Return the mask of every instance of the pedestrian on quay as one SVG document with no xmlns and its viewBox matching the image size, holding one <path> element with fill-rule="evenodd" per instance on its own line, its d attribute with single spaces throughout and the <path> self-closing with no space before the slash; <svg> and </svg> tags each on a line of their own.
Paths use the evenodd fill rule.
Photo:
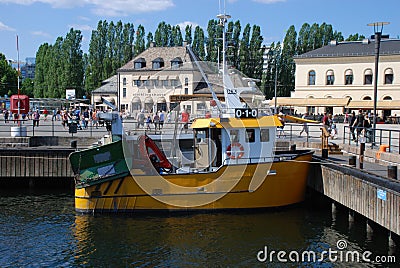
<svg viewBox="0 0 400 268">
<path fill-rule="evenodd" d="M 35 126 L 37 127 L 39 126 L 40 116 L 39 110 L 38 109 L 34 112 L 33 117 L 33 124 L 34 128 Z"/>
<path fill-rule="evenodd" d="M 350 132 L 352 136 L 352 140 L 355 141 L 356 139 L 355 132 L 354 134 L 355 129 L 354 126 L 353 126 L 356 119 L 356 116 L 354 111 L 353 111 L 350 116 L 349 123 Z"/>
<path fill-rule="evenodd" d="M 146 130 L 152 131 L 151 130 L 151 129 L 150 125 L 152 121 L 150 114 L 149 116 L 148 114 L 146 121 Z"/>
<path fill-rule="evenodd" d="M 308 123 L 304 121 L 303 123 L 303 127 L 300 133 L 300 137 L 304 131 L 305 132 L 307 137 L 308 137 L 309 133 Z M 308 118 L 306 118 L 308 115 L 307 111 L 302 117 L 302 119 L 306 120 Z"/>
<path fill-rule="evenodd" d="M 155 127 L 155 132 L 159 126 L 160 116 L 159 118 L 158 112 L 156 112 L 153 118 L 153 122 Z"/>
<path fill-rule="evenodd" d="M 364 122 L 364 115 L 362 110 L 360 109 L 355 121 L 353 125 L 354 128 L 356 128 L 357 135 L 356 140 L 357 142 L 363 130 Z"/>
<path fill-rule="evenodd" d="M 163 128 L 164 123 L 165 119 L 165 115 L 164 111 L 160 110 L 159 117 L 159 129 L 160 131 L 162 127 Z"/>
<path fill-rule="evenodd" d="M 8 123 L 9 116 L 9 112 L 6 108 L 4 111 L 4 119 L 5 123 Z"/>
</svg>

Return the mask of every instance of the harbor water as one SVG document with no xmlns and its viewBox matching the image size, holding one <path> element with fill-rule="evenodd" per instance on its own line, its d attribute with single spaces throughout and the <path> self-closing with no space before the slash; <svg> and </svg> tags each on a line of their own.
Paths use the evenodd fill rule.
<svg viewBox="0 0 400 268">
<path fill-rule="evenodd" d="M 399 267 L 400 256 L 399 251 L 388 246 L 387 232 L 378 229 L 371 233 L 366 232 L 365 220 L 356 218 L 353 223 L 349 223 L 347 211 L 338 210 L 333 216 L 330 202 L 322 199 L 308 201 L 298 205 L 276 209 L 211 213 L 147 215 L 140 214 L 120 215 L 83 215 L 75 212 L 73 193 L 66 191 L 0 190 L 0 267 Z M 351 259 L 349 252 L 358 252 L 367 256 L 368 261 Z M 315 252 L 316 260 L 302 260 L 305 251 L 308 255 Z M 386 261 L 379 263 L 375 262 L 377 256 Z M 331 251 L 331 256 L 321 254 Z"/>
</svg>

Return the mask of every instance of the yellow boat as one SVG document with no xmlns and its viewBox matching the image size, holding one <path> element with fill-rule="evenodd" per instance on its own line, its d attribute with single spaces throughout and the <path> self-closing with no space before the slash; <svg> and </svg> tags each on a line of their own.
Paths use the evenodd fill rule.
<svg viewBox="0 0 400 268">
<path fill-rule="evenodd" d="M 196 119 L 192 126 L 194 133 L 194 161 L 177 169 L 173 169 L 173 166 L 150 138 L 145 135 L 135 139 L 124 139 L 102 146 L 72 153 L 70 157 L 76 176 L 75 205 L 78 212 L 128 212 L 154 210 L 189 210 L 263 208 L 290 205 L 304 200 L 309 163 L 313 152 L 308 150 L 273 152 L 275 129 L 281 124 L 275 115 L 258 118 L 208 118 Z"/>
<path fill-rule="evenodd" d="M 221 103 L 214 92 L 201 66 L 195 61 L 203 79 L 208 85 L 218 112 L 218 117 L 196 118 L 191 125 L 193 132 L 193 142 L 192 157 L 186 158 L 183 153 L 167 158 L 162 150 L 149 136 L 129 136 L 124 134 L 122 123 L 117 111 L 98 115 L 112 124 L 113 140 L 110 144 L 71 153 L 70 160 L 76 181 L 75 192 L 75 205 L 76 211 L 88 213 L 116 212 L 163 211 L 250 209 L 284 206 L 304 201 L 309 165 L 313 152 L 309 150 L 285 151 L 275 151 L 276 128 L 282 125 L 277 116 L 270 113 L 259 116 L 257 109 L 244 104 L 240 94 L 255 91 L 255 82 L 248 78 L 232 78 L 233 72 L 226 67 L 224 51 L 223 53 L 222 76 L 225 102 Z M 220 22 L 224 27 L 229 15 L 219 15 Z M 248 87 L 235 86 L 235 81 L 248 81 Z M 191 57 L 196 59 L 189 46 Z"/>
</svg>

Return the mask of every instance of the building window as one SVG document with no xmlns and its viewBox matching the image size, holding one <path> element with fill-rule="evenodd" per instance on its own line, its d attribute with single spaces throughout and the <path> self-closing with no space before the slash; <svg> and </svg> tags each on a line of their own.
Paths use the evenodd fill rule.
<svg viewBox="0 0 400 268">
<path fill-rule="evenodd" d="M 143 85 L 147 87 L 151 86 L 150 85 L 150 80 L 143 80 Z"/>
<path fill-rule="evenodd" d="M 313 70 L 309 72 L 308 80 L 308 84 L 311 85 L 315 85 L 316 74 L 315 71 L 313 71 Z"/>
<path fill-rule="evenodd" d="M 154 86 L 154 87 L 158 87 L 158 80 L 157 79 L 153 79 L 152 82 Z"/>
<path fill-rule="evenodd" d="M 367 69 L 364 73 L 364 84 L 367 85 L 372 84 L 372 82 L 373 76 L 372 71 L 371 69 Z"/>
<path fill-rule="evenodd" d="M 177 69 L 183 65 L 182 59 L 179 57 L 174 58 L 171 62 L 171 68 L 173 69 Z"/>
<path fill-rule="evenodd" d="M 370 96 L 367 96 L 362 99 L 364 100 L 372 100 Z"/>
<path fill-rule="evenodd" d="M 138 87 L 142 86 L 141 85 L 141 80 L 134 80 L 134 85 Z"/>
<path fill-rule="evenodd" d="M 346 70 L 345 75 L 345 85 L 349 85 L 353 84 L 353 74 L 352 70 L 348 69 L 350 70 Z"/>
<path fill-rule="evenodd" d="M 185 78 L 185 87 L 187 87 L 189 83 L 189 79 L 187 78 Z"/>
<path fill-rule="evenodd" d="M 146 62 L 144 58 L 141 58 L 137 59 L 134 63 L 134 69 L 141 69 L 145 67 L 146 67 Z"/>
<path fill-rule="evenodd" d="M 327 72 L 326 79 L 326 85 L 334 85 L 334 74 L 332 70 L 330 70 Z"/>
<path fill-rule="evenodd" d="M 164 67 L 164 61 L 163 59 L 159 57 L 160 58 L 155 58 L 157 59 L 153 60 L 152 64 L 152 68 L 155 69 L 159 69 Z"/>
<path fill-rule="evenodd" d="M 393 70 L 390 68 L 389 68 L 385 70 L 385 84 L 393 84 Z"/>
<path fill-rule="evenodd" d="M 123 98 L 126 98 L 126 88 L 123 88 Z"/>
<path fill-rule="evenodd" d="M 178 80 L 176 79 L 172 79 L 171 82 L 171 86 L 173 87 L 177 87 L 178 85 Z"/>
<path fill-rule="evenodd" d="M 127 83 L 127 79 L 125 78 L 123 78 L 123 85 L 125 86 Z"/>
<path fill-rule="evenodd" d="M 168 80 L 163 80 L 162 84 L 163 84 L 164 87 L 168 87 L 169 85 Z"/>
<path fill-rule="evenodd" d="M 188 93 L 188 88 L 185 88 L 184 90 L 184 94 L 187 95 L 188 95 L 189 91 Z"/>
</svg>

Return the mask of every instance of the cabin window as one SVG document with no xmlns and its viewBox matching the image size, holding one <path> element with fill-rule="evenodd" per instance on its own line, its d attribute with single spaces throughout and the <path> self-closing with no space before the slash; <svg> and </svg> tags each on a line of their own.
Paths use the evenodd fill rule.
<svg viewBox="0 0 400 268">
<path fill-rule="evenodd" d="M 231 143 L 238 142 L 239 142 L 239 130 L 230 130 L 230 135 Z"/>
<path fill-rule="evenodd" d="M 260 141 L 263 142 L 269 142 L 270 138 L 269 137 L 269 129 L 261 129 L 260 132 Z"/>
<path fill-rule="evenodd" d="M 255 129 L 246 129 L 246 133 L 245 138 L 246 138 L 246 142 L 251 143 L 255 142 Z"/>
</svg>

